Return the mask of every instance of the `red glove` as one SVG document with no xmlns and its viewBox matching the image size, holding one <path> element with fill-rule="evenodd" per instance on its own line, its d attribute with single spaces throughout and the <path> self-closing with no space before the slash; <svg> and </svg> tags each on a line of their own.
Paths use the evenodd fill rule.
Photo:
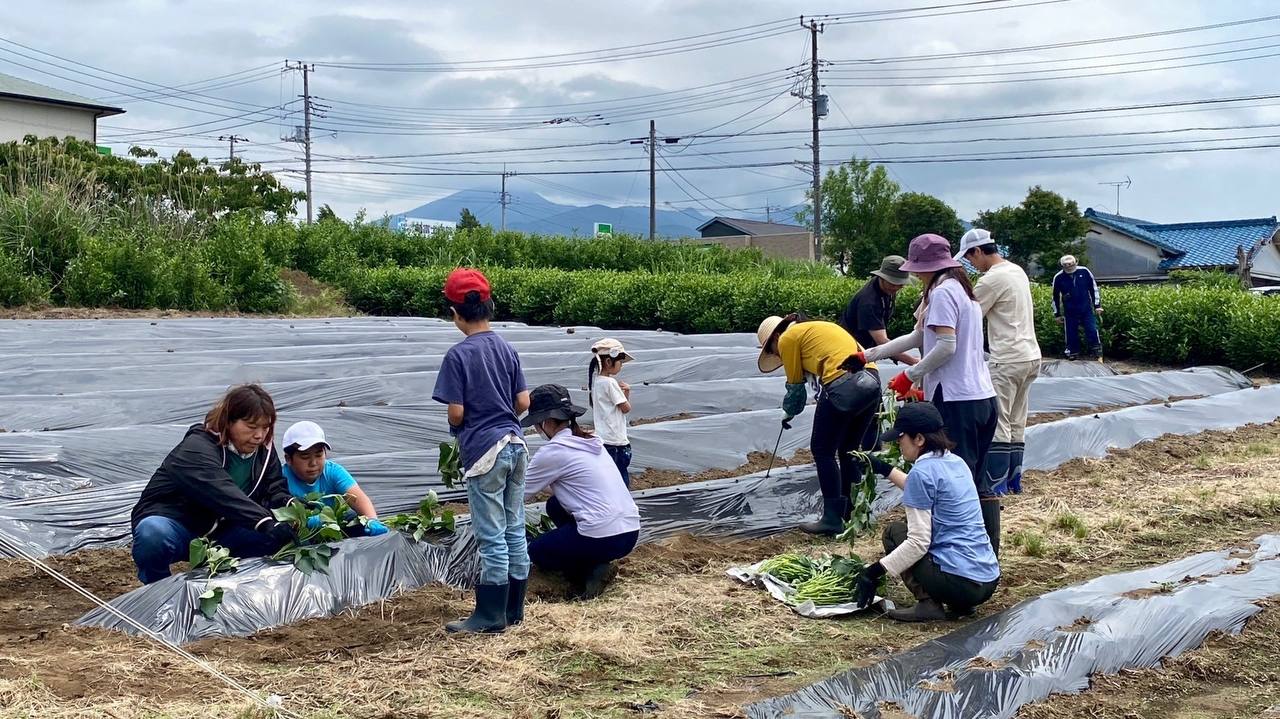
<svg viewBox="0 0 1280 719">
<path fill-rule="evenodd" d="M 913 382 L 905 371 L 895 376 L 889 383 L 888 387 L 895 392 L 897 399 L 902 400 L 906 400 L 923 401 L 923 391 L 913 387 Z"/>
</svg>

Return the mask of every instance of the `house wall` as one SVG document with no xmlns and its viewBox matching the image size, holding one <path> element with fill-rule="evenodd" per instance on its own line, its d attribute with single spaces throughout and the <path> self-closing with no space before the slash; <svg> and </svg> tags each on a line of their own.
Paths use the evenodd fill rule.
<svg viewBox="0 0 1280 719">
<path fill-rule="evenodd" d="M 1158 268 L 1162 258 L 1159 249 L 1091 221 L 1091 231 L 1086 237 L 1089 268 L 1099 282 L 1127 280 L 1144 277 L 1166 275 Z"/>
<path fill-rule="evenodd" d="M 91 142 L 96 142 L 96 115 L 94 111 L 0 98 L 0 142 L 21 141 L 25 135 L 34 135 L 41 138 L 53 136 L 60 139 L 69 136 Z"/>
<path fill-rule="evenodd" d="M 815 259 L 812 233 L 807 232 L 774 235 L 752 236 L 739 234 L 726 236 L 705 236 L 700 239 L 689 240 L 688 242 L 702 245 L 714 244 L 730 248 L 759 248 L 766 257 L 785 259 Z"/>
<path fill-rule="evenodd" d="M 1251 269 L 1251 276 L 1255 286 L 1273 285 L 1280 284 L 1280 248 L 1276 247 L 1280 240 L 1280 231 L 1274 236 L 1260 246 L 1255 253 Z"/>
</svg>

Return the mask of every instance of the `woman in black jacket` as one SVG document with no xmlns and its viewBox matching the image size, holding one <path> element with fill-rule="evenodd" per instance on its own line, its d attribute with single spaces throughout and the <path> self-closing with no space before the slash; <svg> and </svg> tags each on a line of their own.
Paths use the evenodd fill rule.
<svg viewBox="0 0 1280 719">
<path fill-rule="evenodd" d="M 258 385 L 240 385 L 229 390 L 201 423 L 191 426 L 181 443 L 168 454 L 145 488 L 132 513 L 133 557 L 142 583 L 152 583 L 170 576 L 170 564 L 187 559 L 191 540 L 205 535 L 238 557 L 254 557 L 273 553 L 297 537 L 290 524 L 277 522 L 270 509 L 288 504 L 290 496 L 273 443 L 276 412 L 270 395 Z"/>
</svg>

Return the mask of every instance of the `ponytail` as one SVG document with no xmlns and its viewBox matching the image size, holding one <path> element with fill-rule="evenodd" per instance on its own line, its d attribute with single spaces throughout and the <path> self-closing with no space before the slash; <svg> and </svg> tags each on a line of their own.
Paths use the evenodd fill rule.
<svg viewBox="0 0 1280 719">
<path fill-rule="evenodd" d="M 599 356 L 593 352 L 593 356 L 589 365 L 588 376 L 588 388 L 589 406 L 594 407 L 593 387 L 595 374 L 601 369 L 601 362 Z"/>
</svg>

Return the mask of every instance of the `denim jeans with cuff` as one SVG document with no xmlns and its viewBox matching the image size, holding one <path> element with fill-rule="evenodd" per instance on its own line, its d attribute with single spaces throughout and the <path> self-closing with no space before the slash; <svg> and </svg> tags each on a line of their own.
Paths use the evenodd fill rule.
<svg viewBox="0 0 1280 719">
<path fill-rule="evenodd" d="M 488 585 L 506 584 L 511 579 L 522 580 L 528 578 L 530 567 L 526 537 L 524 498 L 525 474 L 528 461 L 527 449 L 521 444 L 513 441 L 500 451 L 492 468 L 484 474 L 466 479 L 472 531 L 477 541 L 481 567 L 479 584 Z"/>
</svg>

